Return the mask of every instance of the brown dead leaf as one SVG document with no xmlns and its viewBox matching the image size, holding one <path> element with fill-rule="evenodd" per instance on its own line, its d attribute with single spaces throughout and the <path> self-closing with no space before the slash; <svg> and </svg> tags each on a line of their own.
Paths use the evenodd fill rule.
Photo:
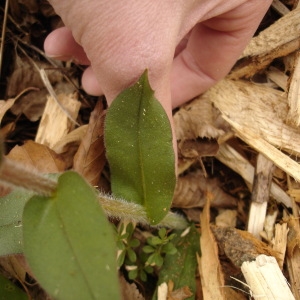
<svg viewBox="0 0 300 300">
<path fill-rule="evenodd" d="M 203 207 L 206 201 L 206 193 L 209 193 L 211 196 L 211 206 L 216 207 L 231 207 L 236 206 L 236 199 L 231 196 L 227 194 L 220 188 L 220 184 L 218 179 L 205 178 L 202 172 L 198 170 L 197 172 L 190 173 L 185 176 L 179 177 L 176 186 L 173 201 L 173 206 L 176 207 L 184 208 Z"/>
<path fill-rule="evenodd" d="M 36 143 L 32 141 L 28 141 L 22 146 L 15 146 L 10 152 L 7 157 L 13 160 L 21 163 L 26 166 L 33 167 L 39 171 L 45 173 L 57 173 L 61 172 L 65 170 L 65 163 L 60 156 L 46 146 Z"/>
<path fill-rule="evenodd" d="M 143 300 L 145 299 L 143 295 L 139 292 L 135 283 L 131 283 L 127 282 L 123 276 L 120 276 L 119 278 L 122 295 L 122 300 Z"/>
<path fill-rule="evenodd" d="M 82 141 L 76 154 L 74 158 L 74 169 L 84 177 L 88 180 L 89 183 L 93 185 L 97 185 L 99 181 L 100 175 L 106 162 L 105 155 L 104 140 L 103 142 L 104 121 L 105 111 L 104 111 L 102 102 L 98 101 L 94 110 L 91 114 L 87 132 Z"/>
<path fill-rule="evenodd" d="M 174 290 L 174 283 L 171 279 L 168 283 L 168 291 L 167 300 L 183 300 L 193 296 L 193 294 L 190 290 L 188 286 L 184 286 L 178 289 Z"/>
<path fill-rule="evenodd" d="M 38 89 L 40 90 L 29 91 L 31 92 L 27 93 L 23 96 L 17 101 L 14 104 L 11 109 L 11 112 L 16 115 L 19 115 L 23 113 L 31 122 L 35 122 L 35 121 L 39 120 L 44 110 L 47 99 L 47 97 L 46 97 L 48 93 L 45 89 Z"/>
<path fill-rule="evenodd" d="M 185 158 L 198 158 L 210 156 L 214 156 L 217 154 L 219 147 L 218 142 L 214 139 L 198 139 L 196 140 L 185 140 L 179 143 L 178 146 L 180 154 Z"/>
<path fill-rule="evenodd" d="M 40 88 L 40 89 L 44 88 L 44 84 L 37 69 L 30 63 L 19 57 L 17 57 L 15 66 L 14 70 L 12 74 L 8 80 L 7 89 L 7 97 L 11 97 L 15 96 L 27 88 L 30 87 Z M 52 69 L 46 72 L 50 81 L 53 84 L 57 82 L 62 81 L 63 76 L 62 73 L 57 71 L 58 70 L 53 70 L 53 68 L 50 64 L 42 63 L 39 61 L 35 61 L 33 62 L 41 68 L 48 69 Z"/>
<path fill-rule="evenodd" d="M 225 134 L 223 130 L 219 128 L 218 119 L 218 112 L 214 109 L 210 100 L 203 95 L 200 101 L 196 100 L 189 104 L 182 106 L 179 110 L 174 116 L 174 122 L 176 130 L 176 134 L 177 140 L 196 139 L 199 137 L 206 138 L 217 138 L 223 134 Z"/>
<path fill-rule="evenodd" d="M 16 101 L 24 94 L 28 92 L 29 91 L 33 90 L 37 91 L 36 90 L 35 88 L 27 88 L 20 92 L 15 98 L 11 98 L 7 100 L 0 100 L 0 124 L 2 120 L 7 111 L 12 108 Z"/>
</svg>

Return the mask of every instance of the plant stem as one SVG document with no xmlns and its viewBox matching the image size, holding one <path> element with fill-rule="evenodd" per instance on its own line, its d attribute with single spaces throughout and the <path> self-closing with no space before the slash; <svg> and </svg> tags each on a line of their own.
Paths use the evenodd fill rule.
<svg viewBox="0 0 300 300">
<path fill-rule="evenodd" d="M 108 217 L 121 220 L 126 220 L 138 223 L 145 226 L 158 227 L 166 227 L 174 229 L 184 229 L 189 226 L 187 221 L 181 216 L 175 213 L 169 212 L 166 216 L 161 222 L 156 225 L 151 225 L 147 216 L 147 212 L 143 206 L 132 202 L 128 202 L 124 200 L 120 199 L 101 193 L 99 193 L 98 197 L 101 205 Z"/>
<path fill-rule="evenodd" d="M 43 196 L 51 196 L 55 192 L 57 184 L 55 180 L 48 178 L 44 175 L 34 170 L 24 166 L 5 157 L 2 158 L 0 173 L 0 182 L 10 187 L 15 187 L 19 188 L 21 187 L 35 192 Z"/>
</svg>

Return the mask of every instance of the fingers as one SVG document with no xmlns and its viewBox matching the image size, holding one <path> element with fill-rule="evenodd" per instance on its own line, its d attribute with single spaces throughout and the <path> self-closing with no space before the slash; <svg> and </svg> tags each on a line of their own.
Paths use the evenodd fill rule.
<svg viewBox="0 0 300 300">
<path fill-rule="evenodd" d="M 68 28 L 62 27 L 50 33 L 46 39 L 44 45 L 45 53 L 50 57 L 65 61 L 72 60 L 80 64 L 86 65 L 90 65 L 90 62 L 85 53 L 82 47 L 75 41 L 71 32 Z M 88 67 L 84 72 L 82 78 L 82 85 L 86 92 L 91 95 L 97 96 L 103 94 L 102 90 L 91 67 Z"/>
<path fill-rule="evenodd" d="M 46 55 L 57 59 L 64 60 L 73 60 L 80 64 L 87 65 L 91 64 L 85 53 L 82 47 L 75 41 L 71 32 L 67 27 L 63 27 L 58 29 L 57 29 L 49 34 L 46 39 L 44 43 L 44 47 Z"/>
<path fill-rule="evenodd" d="M 248 1 L 244 4 L 228 12 L 196 25 L 191 34 L 186 47 L 174 60 L 171 75 L 171 82 L 172 104 L 175 107 L 180 105 L 205 91 L 228 73 L 253 35 L 271 2 L 272 1 Z"/>
<path fill-rule="evenodd" d="M 91 67 L 88 67 L 84 72 L 82 76 L 82 85 L 85 91 L 89 94 L 95 96 L 103 95 L 103 91 Z"/>
</svg>

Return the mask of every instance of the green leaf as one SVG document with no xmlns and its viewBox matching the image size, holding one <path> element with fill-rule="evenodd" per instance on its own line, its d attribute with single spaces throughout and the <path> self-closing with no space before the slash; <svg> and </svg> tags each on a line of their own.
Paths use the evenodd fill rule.
<svg viewBox="0 0 300 300">
<path fill-rule="evenodd" d="M 167 231 L 166 233 L 166 228 L 164 227 L 162 228 L 160 228 L 158 232 L 158 237 L 159 235 L 160 239 L 163 239 L 166 235 Z"/>
<path fill-rule="evenodd" d="M 170 242 L 166 244 L 162 247 L 162 253 L 165 253 L 171 255 L 175 254 L 177 251 L 177 249 L 172 242 Z"/>
<path fill-rule="evenodd" d="M 27 300 L 28 298 L 28 296 L 20 289 L 16 286 L 10 281 L 4 277 L 0 274 L 0 300 L 12 299 L 15 300 Z"/>
<path fill-rule="evenodd" d="M 130 243 L 128 243 L 131 248 L 135 248 L 139 246 L 140 245 L 140 241 L 138 239 L 134 239 L 130 241 L 128 242 Z"/>
<path fill-rule="evenodd" d="M 118 284 L 116 258 L 116 250 L 113 231 L 104 214 L 98 202 L 95 192 L 77 173 L 69 171 L 59 177 L 56 195 L 49 197 L 34 196 L 26 204 L 23 215 L 24 253 L 32 271 L 43 288 L 55 299 L 71 300 L 94 299 L 120 299 Z"/>
<path fill-rule="evenodd" d="M 174 290 L 181 288 L 185 286 L 188 286 L 195 296 L 196 288 L 195 275 L 197 266 L 196 253 L 200 251 L 199 247 L 199 243 L 200 237 L 198 232 L 196 228 L 192 226 L 189 233 L 183 237 L 180 236 L 181 232 L 177 231 L 177 235 L 173 241 L 178 251 L 174 254 L 169 254 L 167 253 L 164 259 L 164 263 L 160 271 L 157 286 L 164 282 L 169 282 L 171 279 L 174 283 Z M 191 297 L 187 299 L 195 299 L 195 297 Z M 155 295 L 152 299 L 156 299 Z"/>
<path fill-rule="evenodd" d="M 33 195 L 34 193 L 19 189 L 13 191 L 4 197 L 0 197 L 0 256 L 19 253 L 23 253 L 22 234 L 22 217 L 23 211 L 25 204 Z"/>
<path fill-rule="evenodd" d="M 124 250 L 122 250 L 119 254 L 117 258 L 117 266 L 120 268 L 123 264 L 125 259 L 126 253 L 126 249 Z"/>
<path fill-rule="evenodd" d="M 137 279 L 136 278 L 138 274 L 138 269 L 137 268 L 128 272 L 128 278 L 131 280 Z"/>
<path fill-rule="evenodd" d="M 156 250 L 152 247 L 153 246 L 147 245 L 143 247 L 143 252 L 146 253 L 152 253 Z"/>
<path fill-rule="evenodd" d="M 175 169 L 175 157 L 172 142 L 172 132 L 169 120 L 163 108 L 159 102 L 154 96 L 154 92 L 150 87 L 147 76 L 147 72 L 145 72 L 136 84 L 121 93 L 113 102 L 108 110 L 105 123 L 105 141 L 107 157 L 109 162 L 111 173 L 112 191 L 115 196 L 144 206 L 147 212 L 151 225 L 156 224 L 164 218 L 168 212 L 170 207 L 176 182 Z"/>
<path fill-rule="evenodd" d="M 147 239 L 147 243 L 153 246 L 156 246 L 162 244 L 163 242 L 158 236 L 154 236 L 152 237 L 151 237 Z"/>
<path fill-rule="evenodd" d="M 137 259 L 136 253 L 131 249 L 129 248 L 127 251 L 128 259 L 129 257 L 130 262 L 135 263 Z"/>
</svg>

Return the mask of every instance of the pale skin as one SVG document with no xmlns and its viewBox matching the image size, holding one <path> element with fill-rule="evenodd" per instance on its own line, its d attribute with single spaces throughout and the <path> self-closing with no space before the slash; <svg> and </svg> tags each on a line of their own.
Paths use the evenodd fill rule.
<svg viewBox="0 0 300 300">
<path fill-rule="evenodd" d="M 228 73 L 253 35 L 263 17 L 271 4 L 273 0 L 128 0 L 124 1 L 114 0 L 49 0 L 55 10 L 61 17 L 66 26 L 56 30 L 49 35 L 45 42 L 45 51 L 47 55 L 64 60 L 72 59 L 78 62 L 89 66 L 84 73 L 82 79 L 82 85 L 87 92 L 94 95 L 104 94 L 109 105 L 122 90 L 136 82 L 145 69 L 149 69 L 149 80 L 157 98 L 161 102 L 171 121 L 172 109 L 190 100 L 194 97 L 202 93 L 221 79 Z"/>
</svg>

